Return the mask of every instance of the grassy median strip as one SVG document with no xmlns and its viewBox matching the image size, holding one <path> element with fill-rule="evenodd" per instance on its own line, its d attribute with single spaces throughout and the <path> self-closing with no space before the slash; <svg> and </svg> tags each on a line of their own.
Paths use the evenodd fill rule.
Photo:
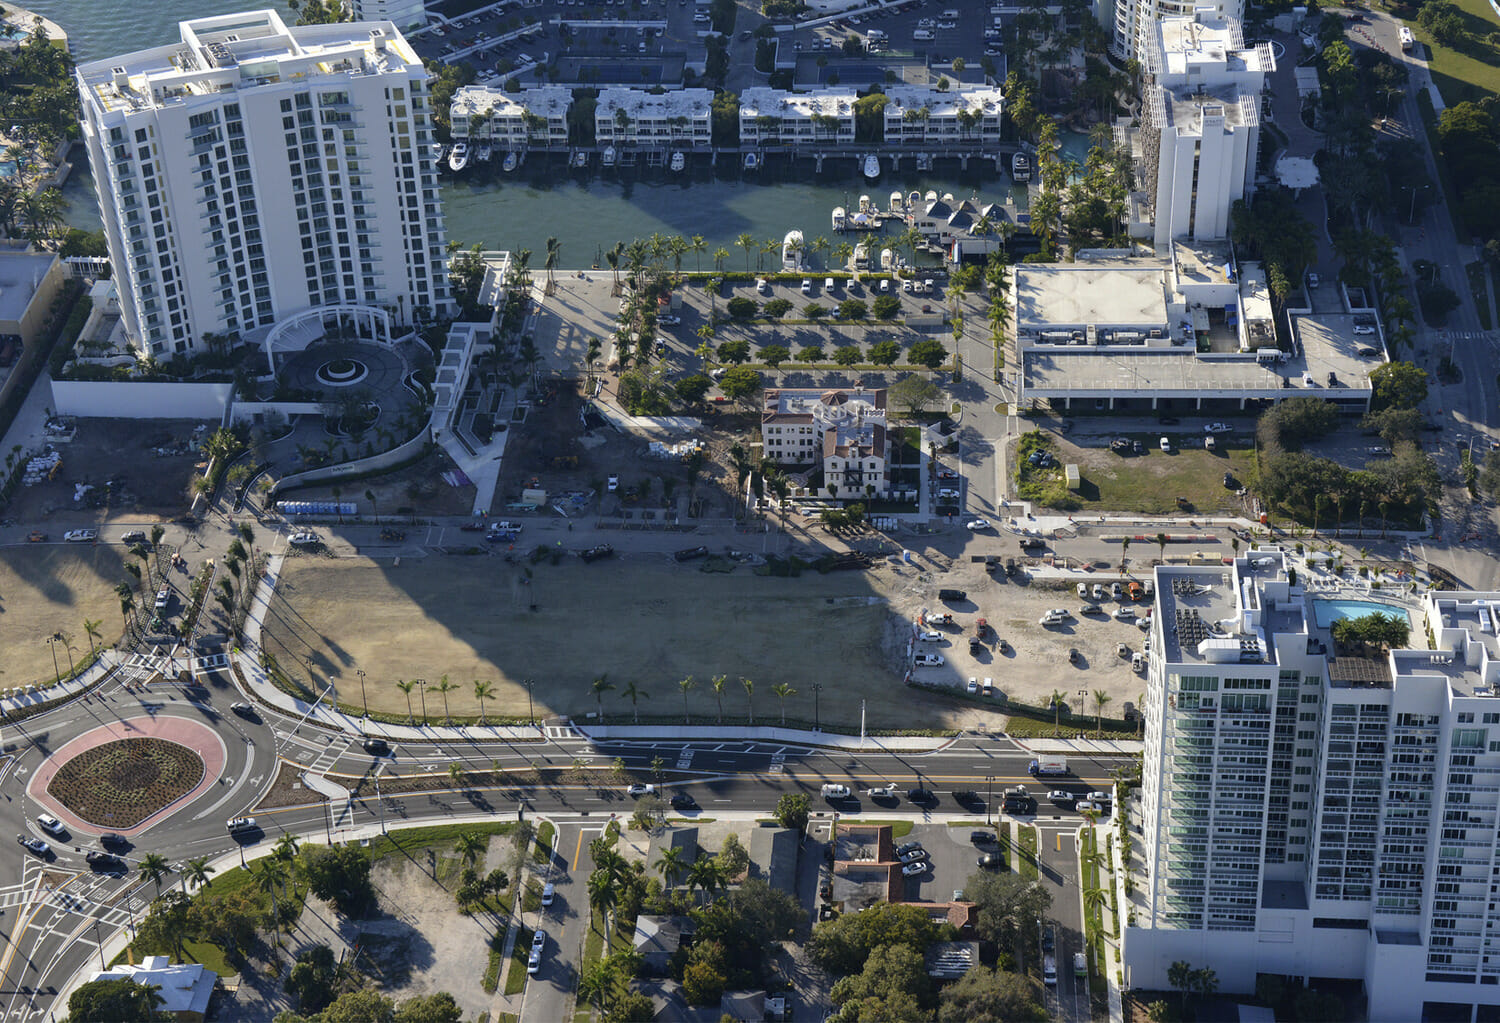
<svg viewBox="0 0 1500 1023">
<path fill-rule="evenodd" d="M 555 826 L 549 821 L 545 821 L 538 827 L 533 854 L 533 860 L 540 865 L 550 863 L 553 853 L 553 847 L 556 831 Z"/>
<path fill-rule="evenodd" d="M 1039 876 L 1039 868 L 1037 856 L 1038 834 L 1034 825 L 1018 825 L 1019 849 L 1017 871 L 1022 878 L 1028 880 L 1037 880 Z"/>
<path fill-rule="evenodd" d="M 505 995 L 519 994 L 526 984 L 526 966 L 531 946 L 533 930 L 523 924 L 518 924 L 515 944 L 513 948 L 505 984 Z"/>
<path fill-rule="evenodd" d="M 488 948 L 488 959 L 486 969 L 482 979 L 483 990 L 488 994 L 494 994 L 497 989 L 500 969 L 504 960 L 503 953 L 503 947 L 506 934 L 506 930 L 502 930 L 491 937 Z"/>
</svg>

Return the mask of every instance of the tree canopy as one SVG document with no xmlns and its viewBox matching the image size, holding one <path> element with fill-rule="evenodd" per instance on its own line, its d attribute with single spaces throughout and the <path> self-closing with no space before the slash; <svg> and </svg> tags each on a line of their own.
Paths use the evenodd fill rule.
<svg viewBox="0 0 1500 1023">
<path fill-rule="evenodd" d="M 68 999 L 68 1019 L 73 1023 L 156 1023 L 172 1019 L 171 1015 L 156 1010 L 163 1001 L 155 986 L 141 984 L 129 978 L 92 980 L 77 988 Z"/>
<path fill-rule="evenodd" d="M 1360 617 L 1347 617 L 1336 620 L 1331 627 L 1331 634 L 1336 641 L 1348 645 L 1359 645 L 1395 649 L 1407 645 L 1410 631 L 1409 624 L 1400 616 L 1374 612 Z"/>
<path fill-rule="evenodd" d="M 1018 974 L 976 965 L 957 981 L 944 987 L 939 994 L 938 1023 L 1016 1023 L 1020 1021 L 1043 1021 L 1049 1019 L 1035 980 Z"/>
<path fill-rule="evenodd" d="M 897 943 L 917 949 L 918 954 L 939 937 L 939 928 L 921 907 L 880 902 L 859 913 L 845 914 L 815 926 L 808 950 L 813 960 L 831 972 L 849 974 L 858 971 L 876 948 Z"/>
<path fill-rule="evenodd" d="M 1387 362 L 1369 373 L 1373 388 L 1372 406 L 1375 410 L 1392 409 L 1416 409 L 1428 394 L 1428 373 L 1411 362 Z"/>
</svg>

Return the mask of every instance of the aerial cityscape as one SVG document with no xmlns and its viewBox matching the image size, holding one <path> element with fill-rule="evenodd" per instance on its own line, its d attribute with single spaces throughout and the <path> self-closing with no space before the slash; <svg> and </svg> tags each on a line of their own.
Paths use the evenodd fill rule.
<svg viewBox="0 0 1500 1023">
<path fill-rule="evenodd" d="M 7 1020 L 445 1023 L 671 1021 L 1500 1022 L 1500 629 L 1499 202 L 1500 7 L 1475 0 L 1308 6 L 1111 0 L 169 0 L 149 7 L 38 0 L 0 7 L 0 779 L 17 846 L 0 871 L 0 1017 Z"/>
</svg>

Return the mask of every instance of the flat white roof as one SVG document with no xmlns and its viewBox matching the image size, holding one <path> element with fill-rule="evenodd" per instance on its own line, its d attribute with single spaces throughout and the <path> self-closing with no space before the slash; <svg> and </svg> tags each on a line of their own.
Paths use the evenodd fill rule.
<svg viewBox="0 0 1500 1023">
<path fill-rule="evenodd" d="M 1164 265 L 1136 266 L 1019 264 L 1013 269 L 1016 292 L 1015 324 L 1018 330 L 1091 325 L 1165 325 L 1168 319 L 1166 305 L 1170 268 Z"/>
<path fill-rule="evenodd" d="M 852 116 L 856 93 L 852 90 L 822 90 L 806 93 L 793 93 L 767 87 L 754 87 L 743 90 L 740 99 L 740 119 L 765 115 L 779 117 L 793 116 L 810 117 L 816 114 L 827 116 Z"/>
<path fill-rule="evenodd" d="M 973 112 L 1000 114 L 1003 110 L 1003 91 L 998 88 L 970 88 L 941 91 L 935 88 L 908 86 L 888 86 L 885 93 L 888 99 L 884 114 L 887 118 L 903 116 L 907 110 L 927 109 L 934 116 L 954 116 L 961 109 Z"/>
<path fill-rule="evenodd" d="M 546 118 L 564 117 L 573 100 L 571 89 L 561 86 L 544 86 L 528 89 L 518 93 L 509 93 L 498 87 L 468 85 L 459 89 L 454 95 L 449 116 L 472 116 L 488 112 L 495 116 L 518 116 L 527 111 Z"/>
<path fill-rule="evenodd" d="M 713 96 L 711 89 L 684 89 L 661 94 L 654 94 L 638 89 L 619 87 L 601 89 L 597 98 L 596 117 L 606 114 L 611 117 L 615 109 L 624 109 L 634 119 L 660 119 L 682 116 L 692 118 L 705 116 L 710 112 Z"/>
</svg>

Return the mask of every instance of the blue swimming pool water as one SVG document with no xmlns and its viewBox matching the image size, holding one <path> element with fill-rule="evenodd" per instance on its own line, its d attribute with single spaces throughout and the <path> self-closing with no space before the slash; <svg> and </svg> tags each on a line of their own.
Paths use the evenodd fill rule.
<svg viewBox="0 0 1500 1023">
<path fill-rule="evenodd" d="M 1315 600 L 1313 604 L 1316 624 L 1319 628 L 1329 628 L 1334 621 L 1345 618 L 1357 618 L 1378 612 L 1394 616 L 1412 626 L 1410 615 L 1405 609 L 1393 605 L 1372 601 L 1346 600 Z"/>
</svg>

